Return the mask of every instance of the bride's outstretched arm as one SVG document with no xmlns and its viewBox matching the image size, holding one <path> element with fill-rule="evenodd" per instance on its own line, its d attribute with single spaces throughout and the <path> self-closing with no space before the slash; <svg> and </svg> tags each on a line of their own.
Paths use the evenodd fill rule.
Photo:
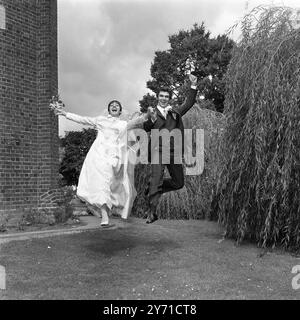
<svg viewBox="0 0 300 320">
<path fill-rule="evenodd" d="M 73 113 L 67 112 L 62 109 L 60 105 L 51 103 L 53 104 L 50 104 L 50 109 L 52 109 L 54 111 L 55 115 L 63 116 L 70 120 L 84 125 L 88 125 L 95 126 L 100 117 L 91 117 L 81 116 Z"/>
<path fill-rule="evenodd" d="M 66 112 L 65 117 L 68 119 L 81 124 L 95 126 L 99 117 L 90 117 L 82 116 L 72 113 Z"/>
<path fill-rule="evenodd" d="M 148 120 L 148 114 L 146 113 L 140 113 L 142 114 L 136 113 L 138 115 L 134 115 L 132 119 L 127 122 L 127 130 L 129 130 L 137 128 L 142 127 L 143 123 Z"/>
</svg>

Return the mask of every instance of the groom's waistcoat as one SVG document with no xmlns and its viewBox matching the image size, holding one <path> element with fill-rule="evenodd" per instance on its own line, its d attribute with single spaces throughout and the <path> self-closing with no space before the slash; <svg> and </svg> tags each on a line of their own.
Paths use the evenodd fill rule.
<svg viewBox="0 0 300 320">
<path fill-rule="evenodd" d="M 193 89 L 190 89 L 184 102 L 184 103 L 177 108 L 169 111 L 166 118 L 165 118 L 156 107 L 157 115 L 157 120 L 153 123 L 150 119 L 144 123 L 144 128 L 147 132 L 151 132 L 149 142 L 148 152 L 148 156 L 149 162 L 151 158 L 151 154 L 157 152 L 161 153 L 164 146 L 162 144 L 158 134 L 153 132 L 152 129 L 158 129 L 158 131 L 165 129 L 170 132 L 172 137 L 172 130 L 177 129 L 177 135 L 180 131 L 182 142 L 182 155 L 184 151 L 184 125 L 182 120 L 182 116 L 195 104 L 196 98 L 197 90 Z M 174 152 L 174 140 L 175 139 L 171 138 L 168 146 L 171 156 Z"/>
</svg>

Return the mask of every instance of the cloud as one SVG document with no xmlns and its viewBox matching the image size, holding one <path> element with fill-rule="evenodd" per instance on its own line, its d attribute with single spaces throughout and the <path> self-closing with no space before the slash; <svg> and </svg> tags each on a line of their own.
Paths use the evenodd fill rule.
<svg viewBox="0 0 300 320">
<path fill-rule="evenodd" d="M 246 1 L 188 0 L 162 0 L 136 0 L 132 1 L 118 0 L 103 1 L 99 0 L 59 0 L 59 82 L 60 92 L 67 106 L 67 111 L 84 115 L 95 116 L 102 113 L 106 108 L 109 101 L 113 99 L 119 99 L 125 108 L 132 112 L 139 109 L 138 102 L 147 91 L 146 81 L 150 79 L 150 68 L 155 51 L 168 49 L 168 36 L 177 32 L 181 29 L 190 29 L 195 22 L 200 23 L 204 21 L 207 29 L 212 32 L 213 36 L 225 32 L 245 11 Z M 75 130 L 83 127 L 61 118 L 60 123 L 60 132 L 61 136 L 65 130 Z M 248 0 L 248 6 L 257 5 L 258 1 Z"/>
</svg>

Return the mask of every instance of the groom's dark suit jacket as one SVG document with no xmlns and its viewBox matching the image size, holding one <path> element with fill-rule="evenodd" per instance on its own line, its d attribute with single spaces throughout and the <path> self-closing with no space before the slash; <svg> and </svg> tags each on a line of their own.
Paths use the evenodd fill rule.
<svg viewBox="0 0 300 320">
<path fill-rule="evenodd" d="M 187 96 L 183 104 L 175 108 L 175 106 L 171 112 L 168 113 L 166 120 L 164 117 L 156 107 L 157 115 L 157 120 L 153 123 L 150 119 L 144 122 L 144 130 L 148 132 L 154 129 L 160 129 L 158 130 L 166 129 L 170 131 L 174 129 L 180 129 L 182 136 L 182 152 L 184 149 L 184 127 L 182 117 L 194 104 L 196 102 L 196 98 L 197 90 L 190 88 L 187 94 Z M 151 143 L 151 136 L 149 140 L 148 157 L 150 162 L 151 157 L 151 153 L 157 151 L 162 152 L 162 147 L 160 143 L 159 144 L 159 139 L 157 139 Z M 174 147 L 171 142 L 170 149 L 170 154 L 172 155 L 174 151 Z"/>
</svg>

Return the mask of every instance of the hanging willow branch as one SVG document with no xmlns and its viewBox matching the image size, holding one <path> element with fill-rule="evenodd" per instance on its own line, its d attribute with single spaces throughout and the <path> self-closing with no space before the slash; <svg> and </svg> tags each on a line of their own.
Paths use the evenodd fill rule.
<svg viewBox="0 0 300 320">
<path fill-rule="evenodd" d="M 295 19 L 295 13 L 292 9 L 284 7 L 258 7 L 243 18 L 240 24 L 242 29 L 242 39 L 234 51 L 226 76 L 226 89 L 225 112 L 227 119 L 227 124 L 220 153 L 224 159 L 217 186 L 214 192 L 210 214 L 226 227 L 226 236 L 235 238 L 239 242 L 246 238 L 256 241 L 261 247 L 274 246 L 283 246 L 290 249 L 300 249 L 300 30 Z"/>
</svg>

